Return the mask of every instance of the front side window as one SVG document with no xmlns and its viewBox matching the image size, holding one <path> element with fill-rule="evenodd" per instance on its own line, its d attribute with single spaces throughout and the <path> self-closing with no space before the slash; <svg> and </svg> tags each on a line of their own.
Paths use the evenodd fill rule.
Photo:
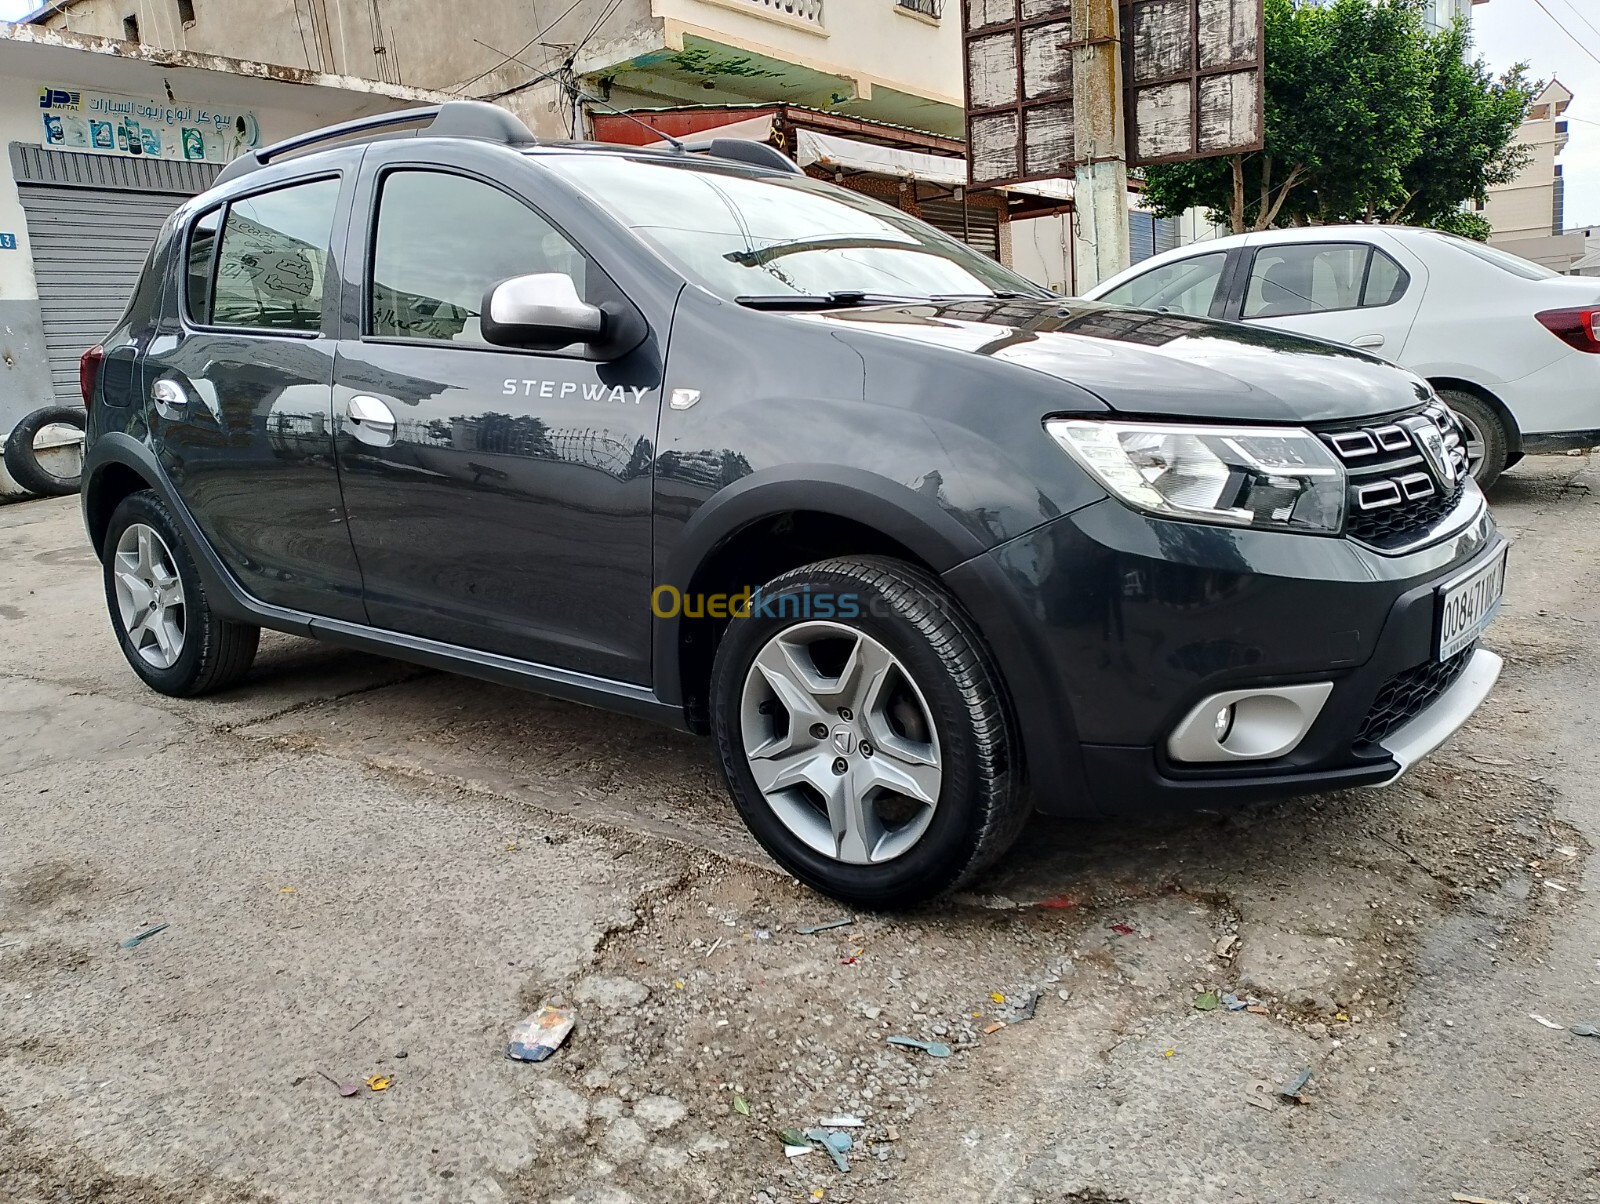
<svg viewBox="0 0 1600 1204">
<path fill-rule="evenodd" d="M 340 186 L 338 179 L 325 179 L 283 188 L 231 202 L 222 228 L 209 318 L 213 325 L 315 333 L 321 326 L 332 225 Z M 191 273 L 191 305 L 195 294 L 194 278 Z"/>
<path fill-rule="evenodd" d="M 1226 252 L 1216 252 L 1195 256 L 1159 266 L 1116 287 L 1102 296 L 1101 300 L 1113 303 L 1201 317 L 1208 315 L 1226 262 Z"/>
<path fill-rule="evenodd" d="M 585 296 L 590 272 L 585 257 L 553 226 L 523 202 L 487 183 L 438 171 L 396 171 L 385 177 L 380 194 L 369 294 L 368 332 L 375 337 L 424 339 L 484 345 L 478 316 L 485 293 L 494 285 L 514 276 L 559 272 L 572 278 L 580 297 Z"/>
<path fill-rule="evenodd" d="M 861 195 L 803 176 L 758 172 L 696 156 L 665 156 L 647 159 L 608 154 L 576 153 L 542 156 L 542 161 L 578 185 L 691 279 L 723 297 L 819 296 L 854 291 L 903 297 L 1019 295 L 1045 298 L 1051 294 L 913 217 Z"/>
</svg>

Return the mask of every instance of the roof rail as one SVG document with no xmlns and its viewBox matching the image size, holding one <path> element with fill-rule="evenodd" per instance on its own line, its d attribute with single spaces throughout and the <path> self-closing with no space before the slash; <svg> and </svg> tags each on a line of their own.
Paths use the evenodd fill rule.
<svg viewBox="0 0 1600 1204">
<path fill-rule="evenodd" d="M 706 154 L 714 157 L 738 161 L 791 174 L 805 175 L 804 170 L 790 157 L 767 143 L 735 138 L 717 138 L 704 141 L 682 144 L 683 152 Z"/>
<path fill-rule="evenodd" d="M 473 138 L 513 146 L 537 145 L 537 138 L 521 120 L 503 108 L 481 101 L 457 100 L 437 105 L 387 112 L 313 130 L 246 153 L 229 164 L 215 179 L 217 184 L 246 175 L 283 157 L 321 144 L 408 126 L 424 126 L 416 131 L 418 136 Z"/>
</svg>

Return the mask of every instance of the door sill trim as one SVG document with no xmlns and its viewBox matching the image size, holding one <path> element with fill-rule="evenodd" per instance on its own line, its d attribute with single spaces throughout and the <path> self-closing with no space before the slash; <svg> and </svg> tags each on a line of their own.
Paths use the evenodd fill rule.
<svg viewBox="0 0 1600 1204">
<path fill-rule="evenodd" d="M 307 616 L 311 635 L 317 639 L 438 669 L 524 689 L 578 703 L 637 716 L 685 731 L 689 729 L 682 708 L 660 701 L 649 687 L 615 680 L 337 619 Z"/>
</svg>

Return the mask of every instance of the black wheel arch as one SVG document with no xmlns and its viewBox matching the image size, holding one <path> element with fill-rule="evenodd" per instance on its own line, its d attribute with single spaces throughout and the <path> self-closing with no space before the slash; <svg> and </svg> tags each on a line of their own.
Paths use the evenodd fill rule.
<svg viewBox="0 0 1600 1204">
<path fill-rule="evenodd" d="M 312 634 L 304 616 L 276 607 L 268 607 L 251 598 L 220 560 L 149 446 L 123 431 L 110 431 L 99 434 L 88 446 L 84 463 L 80 503 L 86 529 L 97 556 L 103 556 L 106 532 L 117 505 L 130 494 L 146 488 L 156 493 L 166 504 L 185 539 L 213 610 L 224 620 L 257 625 L 269 624 L 277 629 L 303 635 Z"/>
<path fill-rule="evenodd" d="M 870 553 L 892 556 L 920 566 L 937 575 L 988 550 L 983 540 L 933 499 L 868 471 L 829 465 L 791 465 L 779 470 L 752 474 L 715 495 L 695 511 L 679 535 L 655 586 L 670 586 L 682 596 L 719 592 L 760 584 L 812 560 L 841 555 Z M 657 696 L 665 703 L 684 706 L 691 728 L 705 730 L 704 694 L 722 621 L 679 616 L 654 619 L 653 676 Z"/>
</svg>

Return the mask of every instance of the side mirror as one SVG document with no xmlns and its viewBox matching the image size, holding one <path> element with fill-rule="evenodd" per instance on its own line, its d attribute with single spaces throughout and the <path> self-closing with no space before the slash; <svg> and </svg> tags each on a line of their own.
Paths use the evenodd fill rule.
<svg viewBox="0 0 1600 1204">
<path fill-rule="evenodd" d="M 593 345 L 601 340 L 606 328 L 606 313 L 582 300 L 571 277 L 562 273 L 541 273 L 510 278 L 489 289 L 481 305 L 480 326 L 483 338 L 491 344 L 540 350 L 555 350 L 576 344 Z"/>
</svg>

